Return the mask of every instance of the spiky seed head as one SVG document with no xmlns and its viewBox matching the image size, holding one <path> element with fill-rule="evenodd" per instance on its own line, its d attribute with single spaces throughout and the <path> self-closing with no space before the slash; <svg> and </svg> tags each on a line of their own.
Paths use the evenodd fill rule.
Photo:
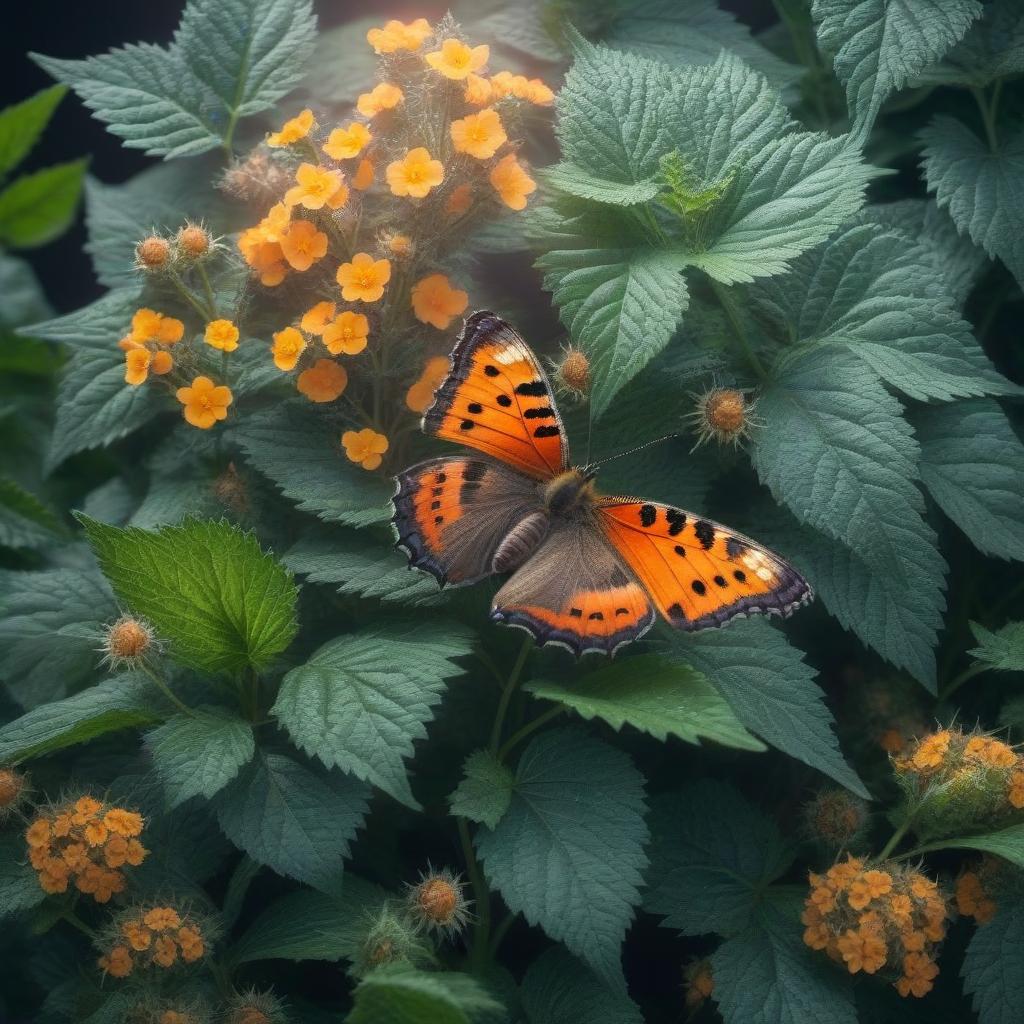
<svg viewBox="0 0 1024 1024">
<path fill-rule="evenodd" d="M 556 387 L 564 396 L 573 401 L 583 401 L 588 396 L 591 386 L 590 361 L 583 351 L 571 345 L 564 347 L 558 359 L 552 363 Z"/>
<path fill-rule="evenodd" d="M 687 418 L 697 433 L 696 448 L 711 440 L 736 446 L 749 437 L 753 428 L 759 425 L 754 416 L 756 401 L 749 401 L 743 390 L 715 386 L 701 394 L 694 395 L 695 407 Z"/>
<path fill-rule="evenodd" d="M 448 869 L 434 870 L 429 868 L 417 884 L 410 887 L 407 895 L 406 908 L 412 920 L 420 927 L 453 936 L 462 930 L 469 918 L 468 902 L 465 897 L 461 880 Z"/>
<path fill-rule="evenodd" d="M 28 777 L 12 768 L 0 768 L 0 823 L 2 823 L 15 812 L 25 797 L 28 785 Z"/>
<path fill-rule="evenodd" d="M 192 260 L 200 260 L 209 253 L 213 243 L 209 232 L 200 224 L 188 222 L 177 232 L 176 243 L 183 255 Z"/>
<path fill-rule="evenodd" d="M 140 270 L 152 272 L 163 270 L 171 260 L 171 246 L 167 240 L 157 235 L 150 235 L 140 241 L 136 247 L 136 264 Z"/>
<path fill-rule="evenodd" d="M 129 615 L 123 615 L 106 629 L 101 649 L 104 656 L 103 661 L 114 669 L 135 665 L 157 647 L 154 631 L 145 620 Z"/>
</svg>

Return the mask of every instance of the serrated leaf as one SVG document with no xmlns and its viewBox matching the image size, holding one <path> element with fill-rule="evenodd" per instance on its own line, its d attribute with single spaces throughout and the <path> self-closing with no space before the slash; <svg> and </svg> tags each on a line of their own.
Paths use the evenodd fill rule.
<svg viewBox="0 0 1024 1024">
<path fill-rule="evenodd" d="M 1024 824 L 1017 824 L 998 831 L 978 835 L 943 839 L 917 848 L 921 852 L 928 852 L 946 849 L 964 849 L 975 850 L 1001 857 L 1020 868 L 1024 868 Z"/>
<path fill-rule="evenodd" d="M 521 995 L 529 1024 L 561 1024 L 573 1020 L 584 1021 L 588 1024 L 643 1024 L 643 1018 L 637 1005 L 626 994 L 608 991 L 586 966 L 559 947 L 552 947 L 531 964 L 522 980 Z"/>
<path fill-rule="evenodd" d="M 67 87 L 56 85 L 40 91 L 20 102 L 0 110 L 0 176 L 10 172 L 25 158 L 37 141 L 49 122 L 56 108 L 67 92 Z"/>
<path fill-rule="evenodd" d="M 76 212 L 88 161 L 83 159 L 48 167 L 20 177 L 0 192 L 0 242 L 16 248 L 38 247 L 54 239 L 68 228 Z"/>
<path fill-rule="evenodd" d="M 783 842 L 775 823 L 741 797 L 732 786 L 703 780 L 685 787 L 679 793 L 660 797 L 652 803 L 650 825 L 652 836 L 648 874 L 649 886 L 643 901 L 645 909 L 664 918 L 662 924 L 690 936 L 713 932 L 727 936 L 747 928 L 766 888 L 785 871 L 793 856 Z"/>
<path fill-rule="evenodd" d="M 49 508 L 35 495 L 12 480 L 0 476 L 0 546 L 15 549 L 44 547 L 64 539 L 66 535 L 63 525 Z"/>
<path fill-rule="evenodd" d="M 1024 946 L 1024 905 L 1019 896 L 1000 900 L 998 911 L 993 919 L 975 929 L 966 950 L 961 970 L 965 993 L 971 996 L 979 1024 L 1016 1024 L 1024 1013 L 1024 957 L 1020 954 Z"/>
<path fill-rule="evenodd" d="M 192 715 L 176 714 L 145 736 L 145 744 L 153 760 L 154 767 L 164 786 L 169 807 L 174 808 L 195 795 L 210 799 L 234 778 L 255 753 L 255 743 L 251 723 L 224 709 L 200 707 Z"/>
<path fill-rule="evenodd" d="M 644 820 L 643 779 L 626 755 L 574 728 L 546 732 L 534 738 L 519 759 L 512 803 L 494 831 L 481 827 L 475 841 L 487 876 L 512 911 L 522 912 L 529 923 L 538 925 L 583 960 L 614 990 L 625 990 L 619 960 L 619 949 L 639 898 L 641 872 L 647 863 L 643 851 L 648 835 Z"/>
<path fill-rule="evenodd" d="M 983 9 L 978 0 L 814 0 L 812 11 L 821 48 L 832 55 L 835 74 L 845 86 L 854 137 L 858 144 L 863 144 L 885 100 L 930 65 L 935 63 L 962 38 Z"/>
<path fill-rule="evenodd" d="M 516 779 L 509 768 L 499 761 L 495 755 L 487 750 L 479 750 L 468 756 L 463 767 L 463 776 L 450 799 L 451 813 L 482 824 L 493 830 L 507 811 L 511 801 Z"/>
<path fill-rule="evenodd" d="M 114 677 L 60 701 L 41 705 L 0 728 L 0 763 L 8 764 L 42 756 L 116 730 L 153 724 L 167 716 L 167 706 L 147 676 L 129 673 Z"/>
<path fill-rule="evenodd" d="M 802 941 L 800 923 L 770 904 L 764 904 L 758 910 L 755 921 L 746 931 L 729 939 L 712 955 L 711 963 L 715 986 L 713 997 L 726 1024 L 853 1024 L 858 1020 L 849 983 L 827 960 L 808 948 Z"/>
<path fill-rule="evenodd" d="M 0 328 L 13 329 L 53 314 L 31 265 L 24 260 L 5 252 L 0 252 L 0 292 L 3 296 L 3 301 L 0 305 Z M 10 342 L 5 340 L 5 349 L 10 349 Z"/>
<path fill-rule="evenodd" d="M 945 57 L 938 65 L 926 69 L 914 84 L 963 84 L 982 89 L 996 79 L 1024 72 L 1024 10 L 1016 0 L 993 0 L 985 6 L 981 19 L 975 22 L 961 41 Z"/>
<path fill-rule="evenodd" d="M 253 533 L 245 533 L 226 522 L 191 520 L 150 533 L 133 527 L 122 529 L 79 517 L 102 568 L 118 596 L 134 612 L 148 619 L 160 637 L 169 641 L 172 656 L 181 663 L 207 672 L 233 672 L 248 667 L 263 669 L 289 645 L 297 629 L 295 585 L 289 573 L 269 554 L 262 551 Z"/>
<path fill-rule="evenodd" d="M 340 772 L 316 772 L 281 754 L 259 752 L 242 773 L 215 796 L 213 804 L 221 829 L 231 841 L 258 863 L 331 894 L 340 892 L 344 859 L 348 856 L 349 847 L 367 811 L 368 786 Z"/>
<path fill-rule="evenodd" d="M 392 481 L 379 472 L 369 472 L 347 460 L 340 443 L 340 433 L 305 403 L 293 403 L 280 404 L 265 413 L 252 415 L 232 430 L 232 438 L 239 444 L 248 462 L 271 480 L 301 510 L 317 513 L 322 518 L 358 527 L 385 521 L 391 517 Z"/>
<path fill-rule="evenodd" d="M 1024 447 L 1000 406 L 995 401 L 978 399 L 942 407 L 925 407 L 915 410 L 912 420 L 921 448 L 920 472 L 923 483 L 941 508 L 980 552 L 997 557 L 1024 560 L 1024 518 L 1021 513 L 1024 490 Z"/>
<path fill-rule="evenodd" d="M 804 663 L 802 652 L 791 646 L 781 632 L 765 622 L 750 621 L 735 624 L 727 630 L 707 630 L 673 639 L 673 646 L 681 659 L 695 667 L 726 697 L 742 724 L 772 745 L 822 772 L 860 796 L 869 796 L 863 784 L 844 759 L 832 729 L 833 719 L 814 680 L 815 671 Z"/>
<path fill-rule="evenodd" d="M 226 954 L 232 964 L 271 959 L 339 961 L 356 959 L 371 915 L 382 907 L 388 895 L 385 890 L 352 874 L 346 874 L 339 897 L 303 889 L 283 896 L 262 911 Z"/>
<path fill-rule="evenodd" d="M 487 40 L 503 49 L 509 49 L 532 58 L 553 63 L 561 63 L 565 56 L 557 41 L 557 30 L 562 26 L 554 20 L 560 12 L 555 12 L 545 0 L 521 0 L 514 6 L 502 5 L 474 21 L 472 30 L 475 37 Z M 580 10 L 573 15 L 584 16 L 584 11 Z"/>
<path fill-rule="evenodd" d="M 379 787 L 407 806 L 419 808 L 408 783 L 404 761 L 413 754 L 413 740 L 426 737 L 425 723 L 432 718 L 448 678 L 462 670 L 451 660 L 470 653 L 473 636 L 460 626 L 434 622 L 385 623 L 327 642 L 303 665 L 290 671 L 285 677 L 271 712 L 301 749 L 319 758 L 328 767 L 336 766 Z"/>
<path fill-rule="evenodd" d="M 1002 260 L 1020 283 L 1024 282 L 1024 206 L 1021 202 L 1024 174 L 1024 130 L 1003 127 L 998 147 L 994 150 L 959 120 L 938 114 L 919 135 L 924 145 L 922 164 L 928 188 L 934 191 L 938 205 L 947 210 L 961 232 L 966 233 L 991 256 Z"/>
<path fill-rule="evenodd" d="M 141 305 L 138 288 L 124 288 L 109 292 L 92 303 L 73 312 L 48 320 L 31 324 L 18 331 L 19 335 L 57 342 L 77 348 L 85 348 L 108 354 L 112 352 L 120 358 L 123 365 L 123 354 L 117 349 L 116 342 L 129 328 L 132 315 Z"/>
<path fill-rule="evenodd" d="M 971 622 L 970 627 L 978 647 L 967 652 L 974 658 L 1000 671 L 1024 671 L 1024 622 L 1010 622 L 997 631 L 989 631 L 977 623 Z"/>
<path fill-rule="evenodd" d="M 463 1024 L 499 1020 L 504 1017 L 504 1010 L 475 979 L 466 974 L 451 972 L 427 972 L 404 967 L 383 967 L 375 970 L 362 980 L 355 990 L 353 1010 L 345 1019 L 347 1024 Z"/>
<path fill-rule="evenodd" d="M 627 723 L 663 742 L 671 735 L 697 745 L 702 738 L 740 749 L 762 751 L 766 748 L 742 726 L 724 697 L 698 672 L 687 664 L 662 654 L 642 654 L 612 662 L 569 682 L 543 678 L 532 681 L 524 688 L 537 697 L 566 704 L 586 719 L 600 718 L 618 731 Z"/>
<path fill-rule="evenodd" d="M 580 198 L 613 205 L 629 206 L 652 200 L 661 191 L 662 185 L 653 177 L 634 182 L 620 182 L 597 176 L 570 162 L 564 161 L 539 171 L 543 182 L 555 190 Z"/>
<path fill-rule="evenodd" d="M 46 894 L 40 886 L 37 875 L 25 859 L 25 843 L 20 833 L 0 838 L 0 920 L 6 919 L 36 906 L 46 898 Z"/>
</svg>

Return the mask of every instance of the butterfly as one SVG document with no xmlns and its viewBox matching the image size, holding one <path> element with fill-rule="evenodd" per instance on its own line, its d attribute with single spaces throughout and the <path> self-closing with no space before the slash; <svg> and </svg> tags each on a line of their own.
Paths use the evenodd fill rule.
<svg viewBox="0 0 1024 1024">
<path fill-rule="evenodd" d="M 429 459 L 411 467 L 397 476 L 392 525 L 412 567 L 431 573 L 442 585 L 468 585 L 493 575 L 512 573 L 493 598 L 491 620 L 528 630 L 539 644 L 560 644 L 578 656 L 590 651 L 611 653 L 647 633 L 659 614 L 673 627 L 690 631 L 721 626 L 735 618 L 758 613 L 786 616 L 813 597 L 807 581 L 786 562 L 751 539 L 689 512 L 645 499 L 599 495 L 592 470 L 571 466 L 566 435 L 547 376 L 529 346 L 507 322 L 487 310 L 470 315 L 451 356 L 451 367 L 423 418 L 424 432 L 455 442 L 475 451 Z"/>
</svg>

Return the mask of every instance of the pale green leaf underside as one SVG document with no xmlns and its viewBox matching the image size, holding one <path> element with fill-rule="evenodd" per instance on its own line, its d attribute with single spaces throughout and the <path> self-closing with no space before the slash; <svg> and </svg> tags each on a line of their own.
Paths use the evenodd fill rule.
<svg viewBox="0 0 1024 1024">
<path fill-rule="evenodd" d="M 495 828 L 509 807 L 512 797 L 515 780 L 511 771 L 488 750 L 479 750 L 470 755 L 463 766 L 463 777 L 450 798 L 452 814 L 486 825 L 490 830 Z"/>
<path fill-rule="evenodd" d="M 354 1007 L 346 1020 L 347 1024 L 382 1024 L 389 1021 L 395 1024 L 474 1024 L 504 1019 L 504 1010 L 475 979 L 467 974 L 452 972 L 427 972 L 405 967 L 383 967 L 375 970 L 361 981 L 354 993 Z"/>
<path fill-rule="evenodd" d="M 991 854 L 1002 858 L 1019 867 L 1024 868 L 1024 824 L 1018 824 L 999 831 L 974 836 L 958 837 L 940 840 L 918 848 L 923 852 L 946 849 L 969 849 Z"/>
<path fill-rule="evenodd" d="M 990 631 L 976 623 L 971 623 L 971 629 L 979 646 L 968 652 L 971 656 L 997 670 L 1006 671 L 1024 672 L 1024 622 L 1010 622 L 997 631 Z"/>
</svg>

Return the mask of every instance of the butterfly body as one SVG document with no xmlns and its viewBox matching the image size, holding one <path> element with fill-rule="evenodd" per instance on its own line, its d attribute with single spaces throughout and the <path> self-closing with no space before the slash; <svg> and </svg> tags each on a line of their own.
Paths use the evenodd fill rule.
<svg viewBox="0 0 1024 1024">
<path fill-rule="evenodd" d="M 693 630 L 723 625 L 735 618 L 756 613 L 786 615 L 811 598 L 810 586 L 791 566 L 752 540 L 694 514 L 643 499 L 600 495 L 592 471 L 570 466 L 566 437 L 547 378 L 530 348 L 506 322 L 486 311 L 470 316 L 452 355 L 453 366 L 424 417 L 425 432 L 459 442 L 474 452 L 421 461 L 398 476 L 393 525 L 412 566 L 430 572 L 443 585 L 467 585 L 493 575 L 512 573 L 492 601 L 491 620 L 527 629 L 541 643 L 561 644 L 578 655 L 590 650 L 610 653 L 646 633 L 660 615 L 675 628 Z"/>
</svg>

